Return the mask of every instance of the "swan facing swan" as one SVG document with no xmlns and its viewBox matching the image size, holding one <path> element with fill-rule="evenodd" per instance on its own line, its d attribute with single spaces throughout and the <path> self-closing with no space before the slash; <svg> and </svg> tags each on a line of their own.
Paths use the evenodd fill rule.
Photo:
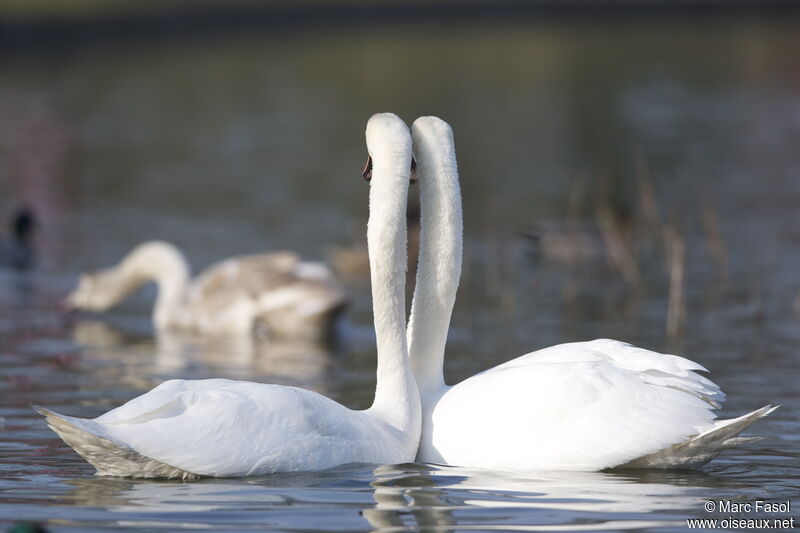
<svg viewBox="0 0 800 533">
<path fill-rule="evenodd" d="M 421 117 L 412 124 L 413 146 L 420 186 L 422 223 L 419 263 L 408 328 L 409 357 L 421 394 L 423 425 L 418 460 L 435 463 L 506 470 L 599 470 L 616 467 L 673 468 L 696 467 L 710 460 L 727 447 L 759 439 L 736 436 L 755 421 L 776 409 L 769 405 L 732 420 L 716 420 L 715 412 L 725 397 L 717 385 L 697 373 L 705 368 L 683 357 L 662 354 L 606 339 L 557 345 L 522 356 L 475 375 L 453 386 L 445 385 L 442 368 L 448 328 L 461 270 L 463 228 L 459 182 L 452 131 L 447 123 L 434 117 Z"/>
<path fill-rule="evenodd" d="M 246 476 L 276 472 L 317 470 L 354 462 L 387 464 L 414 461 L 420 433 L 420 407 L 418 390 L 409 365 L 405 332 L 406 205 L 412 153 L 409 129 L 397 116 L 379 113 L 369 120 L 366 132 L 367 144 L 373 163 L 368 230 L 374 319 L 377 342 L 377 380 L 374 403 L 366 411 L 353 411 L 322 395 L 299 388 L 217 379 L 191 381 L 171 380 L 93 420 L 66 416 L 39 408 L 51 428 L 91 464 L 100 475 L 180 478 Z"/>
<path fill-rule="evenodd" d="M 130 252 L 114 267 L 82 275 L 77 288 L 67 297 L 67 304 L 76 310 L 105 311 L 115 305 L 145 283 L 155 281 L 159 287 L 153 314 L 154 325 L 159 329 L 193 331 L 206 334 L 245 334 L 257 331 L 270 337 L 322 339 L 329 335 L 347 302 L 346 292 L 323 263 L 304 262 L 292 251 L 234 257 L 211 266 L 191 281 L 188 263 L 178 248 L 164 241 L 151 241 L 139 245 Z"/>
</svg>

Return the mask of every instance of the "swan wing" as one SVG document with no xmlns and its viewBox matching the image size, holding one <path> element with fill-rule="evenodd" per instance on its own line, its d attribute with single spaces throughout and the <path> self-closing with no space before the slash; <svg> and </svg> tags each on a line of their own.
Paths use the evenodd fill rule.
<svg viewBox="0 0 800 533">
<path fill-rule="evenodd" d="M 70 424 L 121 449 L 131 450 L 142 456 L 193 474 L 212 476 L 247 476 L 279 471 L 315 470 L 350 462 L 378 459 L 384 447 L 391 445 L 385 426 L 360 412 L 352 411 L 319 394 L 298 388 L 219 379 L 205 380 L 171 380 L 93 420 L 64 417 Z"/>
<path fill-rule="evenodd" d="M 300 262 L 299 256 L 291 251 L 233 257 L 210 266 L 197 276 L 190 288 L 190 305 L 205 304 L 209 309 L 222 310 L 231 304 L 235 299 L 249 299 L 255 301 L 262 294 L 288 284 L 292 279 L 292 272 Z"/>
<path fill-rule="evenodd" d="M 344 305 L 346 295 L 328 269 L 321 263 L 302 262 L 297 254 L 286 251 L 232 258 L 214 265 L 202 273 L 193 283 L 189 293 L 188 306 L 195 313 L 200 329 L 207 331 L 217 329 L 250 331 L 255 321 L 261 321 L 276 333 L 290 332 L 299 324 Z"/>
<path fill-rule="evenodd" d="M 616 466 L 684 441 L 711 427 L 715 416 L 713 411 L 724 398 L 717 385 L 695 372 L 703 367 L 684 358 L 649 351 L 616 341 L 602 339 L 589 342 L 563 344 L 528 354 L 476 375 L 451 388 L 441 397 L 432 414 L 434 454 L 448 463 L 507 469 L 559 469 L 596 470 Z"/>
<path fill-rule="evenodd" d="M 706 367 L 680 356 L 660 353 L 634 346 L 630 344 L 610 339 L 597 339 L 592 341 L 561 344 L 524 355 L 486 371 L 491 372 L 545 363 L 593 362 L 607 365 L 631 373 L 630 377 L 635 377 L 643 382 L 662 387 L 672 387 L 702 399 L 715 408 L 719 408 L 726 397 L 718 386 L 706 377 L 696 373 L 698 371 L 707 372 Z"/>
</svg>

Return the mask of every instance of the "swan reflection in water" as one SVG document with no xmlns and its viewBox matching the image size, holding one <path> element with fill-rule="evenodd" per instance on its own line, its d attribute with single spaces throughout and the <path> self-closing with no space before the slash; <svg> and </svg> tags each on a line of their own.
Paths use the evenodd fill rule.
<svg viewBox="0 0 800 533">
<path fill-rule="evenodd" d="M 375 489 L 376 506 L 364 510 L 363 514 L 374 528 L 463 526 L 468 525 L 499 529 L 550 530 L 569 523 L 569 530 L 608 528 L 633 528 L 665 525 L 664 517 L 658 522 L 646 515 L 655 512 L 679 511 L 685 516 L 686 509 L 697 509 L 697 501 L 709 490 L 701 487 L 709 481 L 708 476 L 683 473 L 683 478 L 673 473 L 635 472 L 619 473 L 597 472 L 549 472 L 521 474 L 482 469 L 416 464 L 408 465 L 379 467 L 375 471 L 377 478 L 371 484 Z M 674 525 L 684 524 L 676 516 Z"/>
<path fill-rule="evenodd" d="M 67 483 L 74 488 L 63 497 L 73 504 L 103 508 L 117 524 L 142 525 L 208 524 L 219 528 L 233 520 L 236 524 L 261 523 L 272 527 L 313 528 L 330 519 L 313 512 L 314 508 L 330 513 L 333 505 L 352 530 L 469 526 L 493 529 L 553 529 L 588 530 L 602 528 L 634 528 L 684 524 L 686 516 L 699 510 L 698 503 L 708 497 L 709 487 L 718 487 L 722 480 L 701 472 L 553 472 L 525 475 L 488 470 L 416 464 L 375 466 L 368 465 L 347 465 L 319 472 L 287 473 L 248 479 L 208 479 L 187 483 L 171 481 L 144 481 L 119 478 L 76 478 Z"/>
<path fill-rule="evenodd" d="M 208 377 L 254 380 L 285 385 L 300 385 L 323 393 L 329 389 L 329 375 L 335 347 L 331 344 L 304 340 L 284 341 L 260 339 L 248 335 L 216 337 L 204 337 L 195 335 L 162 331 L 152 338 L 146 328 L 119 329 L 103 321 L 83 320 L 74 323 L 73 340 L 84 347 L 84 357 L 93 360 L 92 370 L 103 376 L 103 380 L 119 379 L 137 388 L 149 388 L 161 381 L 174 377 L 189 379 L 200 379 Z"/>
</svg>

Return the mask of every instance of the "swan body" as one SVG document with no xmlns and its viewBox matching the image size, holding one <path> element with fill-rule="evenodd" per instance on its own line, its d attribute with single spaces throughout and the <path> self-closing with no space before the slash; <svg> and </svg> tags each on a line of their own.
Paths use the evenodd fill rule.
<svg viewBox="0 0 800 533">
<path fill-rule="evenodd" d="M 725 397 L 716 384 L 697 373 L 706 369 L 688 359 L 637 348 L 614 340 L 603 339 L 558 345 L 524 355 L 471 377 L 454 386 L 445 385 L 442 369 L 447 332 L 460 276 L 463 226 L 458 176 L 452 132 L 448 124 L 434 117 L 422 117 L 413 123 L 412 134 L 420 186 L 422 218 L 420 257 L 408 331 L 410 360 L 420 389 L 423 423 L 418 459 L 426 462 L 508 470 L 599 470 L 616 467 L 677 468 L 698 466 L 714 458 L 722 449 L 754 440 L 735 436 L 755 421 L 776 409 L 769 405 L 733 420 L 715 421 L 715 412 Z"/>
<path fill-rule="evenodd" d="M 66 299 L 73 308 L 94 311 L 106 311 L 140 286 L 150 281 L 156 281 L 159 291 L 153 314 L 154 325 L 159 329 L 192 331 L 207 334 L 247 334 L 256 330 L 268 336 L 282 338 L 323 338 L 329 334 L 347 302 L 345 291 L 323 263 L 304 262 L 292 251 L 234 257 L 211 266 L 191 281 L 188 263 L 178 248 L 164 241 L 149 241 L 134 248 L 117 266 L 81 276 L 78 287 Z"/>
<path fill-rule="evenodd" d="M 177 477 L 187 479 L 201 476 L 226 477 L 256 476 L 276 472 L 318 470 L 353 462 L 388 464 L 413 459 L 413 451 L 405 449 L 405 439 L 398 428 L 386 423 L 376 423 L 368 412 L 352 411 L 325 396 L 301 388 L 218 379 L 202 380 L 170 380 L 120 407 L 92 420 L 64 416 L 40 409 L 63 440 L 97 468 L 99 475 L 144 477 Z"/>
<path fill-rule="evenodd" d="M 103 475 L 139 477 L 172 477 L 188 479 L 201 476 L 251 476 L 274 472 L 316 470 L 350 462 L 391 463 L 414 461 L 420 433 L 420 397 L 409 365 L 405 333 L 405 286 L 406 244 L 405 213 L 410 172 L 411 141 L 407 126 L 393 114 L 379 114 L 371 118 L 367 127 L 367 143 L 374 163 L 370 199 L 370 219 L 368 227 L 375 325 L 378 356 L 376 393 L 373 405 L 365 411 L 353 411 L 317 393 L 291 387 L 218 379 L 190 381 L 171 380 L 93 420 L 69 417 L 39 408 L 49 426 Z"/>
<path fill-rule="evenodd" d="M 705 448 L 696 437 L 723 427 L 730 421 L 715 422 L 715 412 L 725 396 L 713 382 L 695 372 L 704 368 L 684 358 L 645 350 L 615 340 L 599 339 L 594 341 L 561 344 L 522 356 L 471 377 L 431 398 L 436 405 L 430 412 L 429 432 L 422 441 L 419 456 L 428 462 L 475 466 L 507 470 L 600 470 L 624 465 L 662 468 L 698 466 L 712 459 L 725 447 L 750 441 L 727 437 Z M 694 440 L 690 455 L 657 455 L 662 451 Z M 739 431 L 774 408 L 766 406 L 741 422 Z"/>
</svg>

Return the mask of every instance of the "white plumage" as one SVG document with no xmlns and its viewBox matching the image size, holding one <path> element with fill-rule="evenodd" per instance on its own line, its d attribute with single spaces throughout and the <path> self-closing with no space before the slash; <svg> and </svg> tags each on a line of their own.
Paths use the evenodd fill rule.
<svg viewBox="0 0 800 533">
<path fill-rule="evenodd" d="M 220 379 L 203 380 L 171 380 L 111 411 L 92 420 L 63 416 L 40 408 L 51 427 L 71 446 L 96 468 L 99 475 L 146 477 L 177 477 L 188 479 L 200 476 L 229 477 L 255 476 L 275 472 L 318 470 L 350 462 L 385 463 L 402 462 L 409 454 L 404 445 L 407 439 L 400 429 L 385 423 L 379 423 L 367 412 L 353 411 L 320 394 L 299 388 Z"/>
<path fill-rule="evenodd" d="M 427 461 L 501 469 L 564 470 L 599 470 L 637 461 L 639 466 L 682 467 L 697 466 L 713 458 L 722 448 L 699 449 L 687 457 L 664 457 L 651 461 L 641 459 L 725 424 L 713 422 L 724 396 L 715 384 L 695 372 L 704 368 L 684 358 L 653 352 L 608 339 L 562 344 L 525 355 L 464 380 L 441 395 L 431 414 L 432 439 L 425 438 L 420 453 Z M 756 417 L 765 415 L 773 409 L 765 408 Z"/>
<path fill-rule="evenodd" d="M 396 463 L 414 460 L 420 432 L 420 398 L 409 364 L 404 330 L 406 243 L 405 214 L 411 162 L 411 141 L 407 126 L 395 115 L 383 114 L 372 117 L 367 125 L 367 142 L 374 165 L 370 199 L 370 220 L 368 230 L 373 297 L 373 308 L 378 351 L 377 380 L 374 404 L 365 411 L 353 411 L 317 393 L 297 388 L 219 379 L 191 381 L 171 380 L 93 420 L 68 417 L 39 408 L 50 427 L 103 475 L 146 477 L 250 476 L 273 472 L 317 470 L 351 462 Z"/>
<path fill-rule="evenodd" d="M 411 126 L 421 191 L 422 228 L 419 264 L 408 332 L 410 359 L 420 390 L 423 409 L 423 427 L 418 459 L 428 462 L 509 470 L 599 470 L 619 466 L 665 468 L 698 466 L 714 458 L 724 448 L 753 440 L 735 435 L 774 409 L 770 405 L 733 420 L 714 421 L 724 395 L 714 383 L 697 373 L 705 368 L 683 357 L 657 353 L 609 339 L 563 344 L 530 353 L 475 375 L 454 386 L 445 386 L 442 370 L 446 337 L 461 270 L 462 226 L 461 202 L 453 138 L 449 125 L 434 117 L 422 117 Z"/>
</svg>

